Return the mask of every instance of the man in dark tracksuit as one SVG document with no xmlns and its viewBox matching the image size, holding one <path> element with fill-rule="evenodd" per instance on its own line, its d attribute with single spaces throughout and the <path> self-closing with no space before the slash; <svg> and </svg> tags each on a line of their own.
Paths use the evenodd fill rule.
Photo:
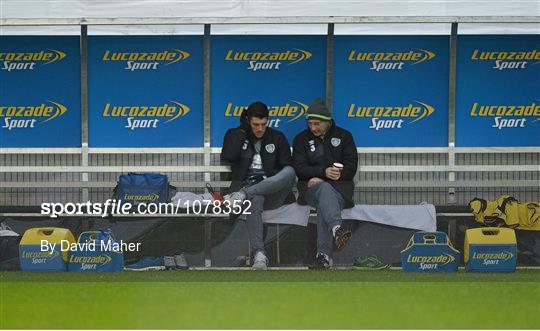
<svg viewBox="0 0 540 331">
<path fill-rule="evenodd" d="M 341 212 L 343 208 L 350 208 L 354 206 L 353 198 L 354 186 L 353 179 L 356 173 L 358 164 L 358 157 L 355 143 L 351 133 L 337 126 L 331 117 L 330 111 L 321 100 L 316 100 L 308 109 L 306 113 L 308 128 L 300 133 L 294 138 L 293 147 L 293 165 L 298 177 L 299 204 L 308 204 L 317 209 L 317 244 L 316 267 L 329 268 L 332 249 L 332 240 L 337 250 L 342 249 L 351 237 L 351 232 L 341 227 Z"/>
<path fill-rule="evenodd" d="M 279 131 L 267 127 L 269 112 L 267 106 L 261 102 L 254 102 L 245 111 L 245 117 L 239 127 L 228 130 L 225 135 L 221 155 L 222 162 L 231 166 L 232 176 L 231 180 L 230 193 L 224 196 L 225 201 L 232 207 L 247 200 L 251 200 L 251 205 L 246 216 L 247 226 L 254 258 L 253 269 L 267 269 L 268 261 L 264 250 L 262 215 L 263 210 L 275 209 L 284 204 L 294 203 L 296 199 L 291 191 L 295 181 L 295 172 L 291 165 L 291 157 L 290 146 L 285 136 Z"/>
</svg>

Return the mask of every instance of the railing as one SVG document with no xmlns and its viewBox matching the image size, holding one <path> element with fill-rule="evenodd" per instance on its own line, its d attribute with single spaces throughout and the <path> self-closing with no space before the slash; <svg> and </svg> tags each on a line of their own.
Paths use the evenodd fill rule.
<svg viewBox="0 0 540 331">
<path fill-rule="evenodd" d="M 90 189 L 110 190 L 116 183 L 118 173 L 132 172 L 156 172 L 182 175 L 180 179 L 171 178 L 171 184 L 187 189 L 202 189 L 207 181 L 218 187 L 226 187 L 230 183 L 220 180 L 217 174 L 229 170 L 215 162 L 220 149 L 210 147 L 210 30 L 212 24 L 328 24 L 328 45 L 332 44 L 335 24 L 392 23 L 450 23 L 450 67 L 448 129 L 448 147 L 436 148 L 359 148 L 360 160 L 357 190 L 365 193 L 368 189 L 402 189 L 406 190 L 433 189 L 446 196 L 445 204 L 462 204 L 469 196 L 457 200 L 456 188 L 483 189 L 495 194 L 493 190 L 500 189 L 504 193 L 517 189 L 526 191 L 526 196 L 538 199 L 540 188 L 540 147 L 502 148 L 455 148 L 455 93 L 457 28 L 459 23 L 540 23 L 540 16 L 363 16 L 318 17 L 233 17 L 151 18 L 0 18 L 0 26 L 44 26 L 48 25 L 81 26 L 81 109 L 82 148 L 0 148 L 0 205 L 9 203 L 8 194 L 23 194 L 30 189 L 70 189 L 69 194 L 78 195 L 78 200 L 85 201 L 90 199 Z M 87 53 L 88 26 L 109 25 L 155 25 L 166 25 L 199 24 L 204 25 L 203 49 L 204 69 L 204 147 L 196 148 L 92 148 L 88 146 L 88 110 Z M 151 160 L 138 165 L 129 160 L 128 154 L 148 161 L 154 155 L 196 155 L 198 160 L 177 165 L 167 161 L 159 165 L 153 164 Z M 333 100 L 332 81 L 332 51 L 330 46 L 327 50 L 327 101 Z M 489 155 L 487 163 L 483 161 L 478 164 L 465 158 L 469 155 Z M 70 157 L 70 161 L 40 160 L 40 155 L 58 155 L 60 159 Z M 395 164 L 379 164 L 376 155 L 391 156 Z M 120 155 L 120 162 L 110 162 L 105 159 L 113 155 Z M 364 165 L 362 159 L 372 160 Z M 101 164 L 93 159 L 106 160 Z M 121 163 L 121 165 L 111 165 L 107 163 Z M 522 155 L 526 160 L 521 163 Z"/>
</svg>

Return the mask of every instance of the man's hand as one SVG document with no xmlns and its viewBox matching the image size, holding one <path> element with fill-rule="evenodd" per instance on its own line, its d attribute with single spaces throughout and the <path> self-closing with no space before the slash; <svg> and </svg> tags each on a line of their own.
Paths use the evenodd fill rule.
<svg viewBox="0 0 540 331">
<path fill-rule="evenodd" d="M 341 173 L 340 169 L 339 169 L 335 167 L 329 167 L 325 169 L 325 173 L 326 177 L 332 180 L 339 180 Z"/>
<path fill-rule="evenodd" d="M 319 183 L 324 181 L 323 179 L 316 177 L 312 178 L 308 181 L 307 187 L 309 188 Z"/>
</svg>

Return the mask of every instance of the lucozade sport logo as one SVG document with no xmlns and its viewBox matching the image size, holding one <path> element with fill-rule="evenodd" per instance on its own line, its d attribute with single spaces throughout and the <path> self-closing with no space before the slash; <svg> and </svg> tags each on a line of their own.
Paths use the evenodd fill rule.
<svg viewBox="0 0 540 331">
<path fill-rule="evenodd" d="M 508 251 L 504 251 L 492 253 L 480 253 L 475 251 L 473 254 L 472 259 L 481 259 L 485 260 L 486 259 L 490 259 L 506 261 L 514 257 L 513 253 Z"/>
<path fill-rule="evenodd" d="M 305 113 L 308 107 L 308 105 L 299 101 L 293 100 L 289 100 L 291 101 L 284 104 L 276 105 L 272 105 L 268 106 L 270 119 L 268 123 L 268 127 L 279 128 L 282 122 L 288 123 L 296 120 L 302 117 Z M 236 105 L 232 102 L 228 103 L 224 112 L 224 117 L 240 117 L 242 113 L 248 106 L 240 105 Z"/>
<path fill-rule="evenodd" d="M 185 116 L 189 113 L 190 109 L 188 106 L 177 101 L 169 100 L 170 103 L 165 103 L 158 105 L 116 105 L 109 102 L 106 103 L 101 116 L 105 119 L 114 118 L 125 118 L 126 122 L 124 128 L 132 130 L 144 128 L 152 129 L 153 128 L 158 128 L 160 123 L 165 124 L 176 120 L 181 117 Z"/>
<path fill-rule="evenodd" d="M 9 72 L 14 71 L 35 70 L 37 62 L 42 64 L 40 65 L 46 65 L 60 61 L 66 57 L 66 55 L 63 51 L 48 49 L 34 52 L 20 52 L 16 51 L 10 52 L 0 52 L 0 61 L 2 62 L 1 69 Z"/>
<path fill-rule="evenodd" d="M 489 118 L 493 118 L 493 124 L 491 127 L 499 129 L 525 127 L 527 122 L 527 117 L 531 117 L 535 118 L 529 123 L 534 123 L 540 121 L 540 105 L 533 102 L 531 104 L 511 105 L 486 105 L 478 102 L 474 102 L 469 113 L 469 117 Z"/>
<path fill-rule="evenodd" d="M 414 65 L 433 59 L 436 55 L 436 54 L 430 51 L 422 49 L 418 49 L 400 52 L 365 52 L 353 49 L 348 52 L 347 61 L 356 62 L 371 62 L 371 67 L 368 69 L 378 72 L 384 70 L 401 70 L 405 68 L 405 64 Z"/>
<path fill-rule="evenodd" d="M 61 116 L 67 112 L 67 107 L 59 103 L 53 101 L 47 100 L 48 104 L 44 103 L 37 105 L 24 105 L 20 106 L 12 105 L 0 105 L 0 118 L 2 121 L 2 129 L 10 130 L 17 129 L 30 129 L 35 128 L 37 124 L 48 122 Z"/>
<path fill-rule="evenodd" d="M 540 64 L 540 51 L 535 49 L 528 51 L 524 50 L 516 51 L 486 51 L 475 49 L 472 53 L 470 59 L 473 61 L 487 61 L 493 63 L 492 69 L 499 70 L 519 70 L 528 68 L 529 61 L 534 63 L 532 64 Z"/>
<path fill-rule="evenodd" d="M 140 195 L 128 193 L 125 193 L 123 199 L 121 200 L 125 201 L 129 201 L 128 200 L 136 202 L 150 202 L 159 200 L 160 196 L 159 194 L 153 193 L 144 195 Z"/>
<path fill-rule="evenodd" d="M 421 120 L 431 115 L 435 112 L 435 108 L 432 106 L 423 102 L 418 101 L 414 101 L 415 105 L 412 102 L 407 105 L 391 106 L 362 106 L 354 104 L 350 104 L 347 115 L 350 118 L 371 118 L 371 125 L 368 127 L 377 131 L 383 129 L 402 129 L 405 121 L 409 121 L 405 124 L 411 124 Z"/>
<path fill-rule="evenodd" d="M 112 259 L 109 255 L 103 254 L 102 255 L 92 256 L 82 256 L 70 255 L 69 258 L 69 263 L 75 263 L 85 265 L 86 263 L 86 268 L 83 269 L 96 269 L 97 266 L 102 266 L 112 261 Z M 88 264 L 92 264 L 94 266 L 88 266 Z"/>
<path fill-rule="evenodd" d="M 307 60 L 312 57 L 312 53 L 302 49 L 292 48 L 294 49 L 279 52 L 267 51 L 254 51 L 250 52 L 233 50 L 228 50 L 225 56 L 225 61 L 243 61 L 248 62 L 247 70 L 257 71 L 260 70 L 279 70 L 283 67 L 281 66 L 284 61 L 287 65 L 292 65 Z"/>
<path fill-rule="evenodd" d="M 191 55 L 187 52 L 176 48 L 171 50 L 165 50 L 158 52 L 118 52 L 107 50 L 103 53 L 101 60 L 105 62 L 111 61 L 112 62 L 125 62 L 125 66 L 123 69 L 131 71 L 148 70 L 157 70 L 160 64 L 166 65 L 170 65 L 186 59 Z"/>
<path fill-rule="evenodd" d="M 445 265 L 447 264 L 455 261 L 455 259 L 452 255 L 448 254 L 442 254 L 437 256 L 423 255 L 409 255 L 407 258 L 407 262 L 412 263 L 436 263 L 441 265 Z"/>
<path fill-rule="evenodd" d="M 60 256 L 60 252 L 56 251 L 51 252 L 49 251 L 22 251 L 21 255 L 21 259 L 26 260 L 25 262 L 28 263 L 28 262 L 34 265 L 37 265 L 46 264 L 56 259 L 61 258 Z"/>
<path fill-rule="evenodd" d="M 437 267 L 442 267 L 446 265 L 455 261 L 455 259 L 452 255 L 448 254 L 442 254 L 437 256 L 423 255 L 410 255 L 406 258 L 408 263 L 417 263 L 420 270 L 435 270 L 440 269 Z"/>
<path fill-rule="evenodd" d="M 482 261 L 481 263 L 486 266 L 491 265 L 498 265 L 500 261 L 502 263 L 503 263 L 513 258 L 514 256 L 513 252 L 508 251 L 504 251 L 489 253 L 480 253 L 475 251 L 472 256 L 470 260 L 478 260 Z"/>
</svg>

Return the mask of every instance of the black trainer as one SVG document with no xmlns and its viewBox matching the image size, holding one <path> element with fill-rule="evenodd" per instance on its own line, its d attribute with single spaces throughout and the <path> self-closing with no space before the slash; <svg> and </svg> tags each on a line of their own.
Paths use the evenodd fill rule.
<svg viewBox="0 0 540 331">
<path fill-rule="evenodd" d="M 314 264 L 309 266 L 310 269 L 329 269 L 330 267 L 330 263 L 326 255 L 319 253 L 317 253 Z"/>
<path fill-rule="evenodd" d="M 340 226 L 336 229 L 334 237 L 334 245 L 337 250 L 341 250 L 346 246 L 347 242 L 351 239 L 352 235 L 352 231 L 345 229 L 341 226 Z"/>
</svg>

